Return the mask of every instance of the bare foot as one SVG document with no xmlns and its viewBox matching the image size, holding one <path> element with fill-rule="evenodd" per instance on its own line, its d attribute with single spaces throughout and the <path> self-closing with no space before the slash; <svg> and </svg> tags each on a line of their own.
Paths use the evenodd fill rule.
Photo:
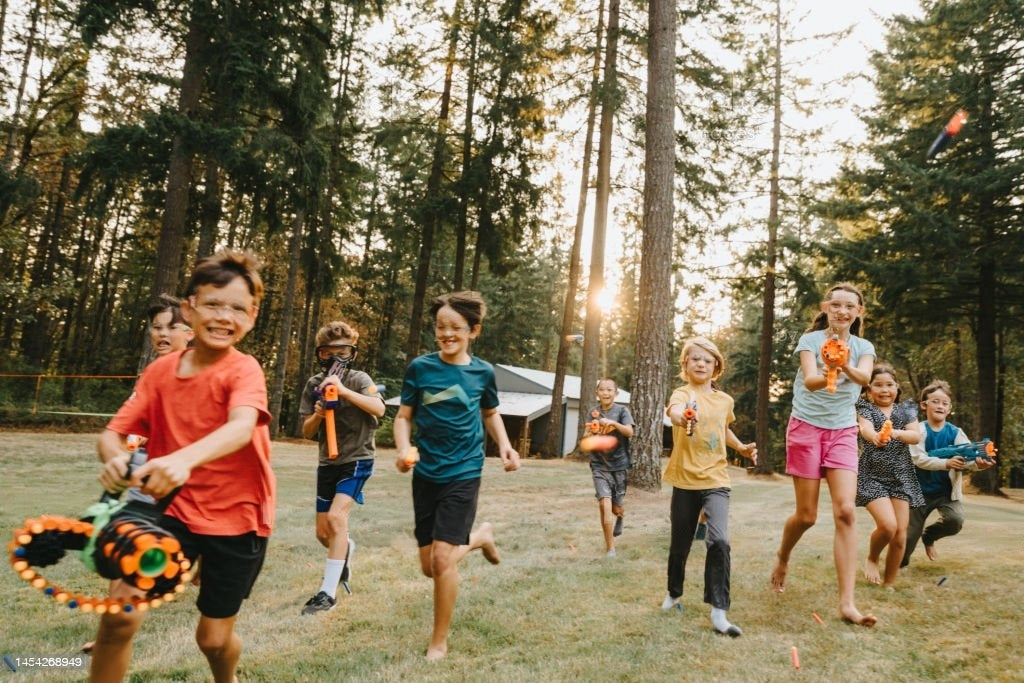
<svg viewBox="0 0 1024 683">
<path fill-rule="evenodd" d="M 446 655 L 446 645 L 441 647 L 429 647 L 426 653 L 426 657 L 427 661 L 437 661 L 443 659 Z"/>
<path fill-rule="evenodd" d="M 775 564 L 771 576 L 771 585 L 774 592 L 781 593 L 785 591 L 785 582 L 789 563 L 783 562 L 777 555 Z"/>
<path fill-rule="evenodd" d="M 856 608 L 852 608 L 847 611 L 840 610 L 839 616 L 846 623 L 868 627 L 872 627 L 876 625 L 878 619 L 872 614 L 861 614 Z"/>
<path fill-rule="evenodd" d="M 492 564 L 496 565 L 500 563 L 500 556 L 496 545 L 494 541 L 494 537 L 492 525 L 487 522 L 482 523 L 478 532 L 479 546 L 485 558 Z"/>
<path fill-rule="evenodd" d="M 881 583 L 881 578 L 877 561 L 873 561 L 869 558 L 865 559 L 864 572 L 864 578 L 870 583 L 877 585 Z"/>
<path fill-rule="evenodd" d="M 926 555 L 930 561 L 935 561 L 938 557 L 938 555 L 934 545 L 925 545 L 924 547 Z"/>
</svg>

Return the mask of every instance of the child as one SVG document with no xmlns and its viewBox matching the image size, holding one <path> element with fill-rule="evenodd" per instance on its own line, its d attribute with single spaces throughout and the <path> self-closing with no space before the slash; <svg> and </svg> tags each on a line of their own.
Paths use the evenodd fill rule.
<svg viewBox="0 0 1024 683">
<path fill-rule="evenodd" d="M 246 253 L 224 250 L 197 263 L 187 287 L 188 299 L 182 302 L 183 316 L 194 332 L 194 346 L 156 359 L 141 375 L 134 397 L 123 405 L 99 438 L 98 451 L 105 464 L 99 480 L 112 493 L 133 484 L 159 500 L 174 494 L 158 524 L 177 537 L 190 560 L 202 554 L 201 583 L 196 604 L 200 614 L 195 640 L 206 657 L 216 682 L 233 681 L 242 644 L 234 629 L 237 614 L 260 572 L 274 517 L 275 478 L 270 467 L 270 445 L 265 377 L 258 361 L 234 348 L 254 326 L 263 289 L 255 259 Z M 92 681 L 119 681 L 124 678 L 131 659 L 133 636 L 142 623 L 142 611 L 102 614 L 91 661 Z M 129 456 L 123 441 L 129 433 L 146 436 L 150 459 L 125 478 Z"/>
<path fill-rule="evenodd" d="M 416 536 L 422 573 L 434 581 L 434 622 L 426 659 L 439 660 L 447 654 L 447 638 L 459 587 L 458 562 L 478 547 L 489 562 L 497 565 L 500 560 L 490 523 L 483 523 L 475 533 L 470 533 L 474 522 L 485 452 L 484 429 L 496 443 L 506 472 L 519 468 L 519 456 L 511 445 L 498 410 L 498 399 L 493 366 L 469 354 L 469 343 L 479 335 L 487 307 L 478 292 L 463 291 L 437 297 L 429 310 L 435 319 L 435 335 L 440 351 L 415 358 L 405 372 L 400 407 L 394 422 L 394 435 L 398 455 L 395 466 L 402 473 L 415 466 L 412 483 Z M 419 462 L 410 447 L 413 421 L 415 424 Z"/>
<path fill-rule="evenodd" d="M 590 413 L 592 421 L 597 423 L 598 433 L 605 434 L 616 432 L 617 443 L 614 449 L 603 451 L 592 451 L 590 455 L 590 465 L 597 498 L 607 557 L 616 557 L 614 538 L 622 534 L 625 495 L 627 486 L 627 473 L 630 465 L 629 440 L 634 434 L 634 423 L 628 408 L 614 402 L 618 389 L 616 382 L 608 378 L 599 380 L 595 394 L 600 402 Z"/>
<path fill-rule="evenodd" d="M 373 472 L 375 451 L 374 436 L 385 406 L 372 379 L 366 373 L 349 368 L 357 354 L 358 333 L 345 322 L 334 321 L 321 328 L 315 336 L 317 360 L 323 370 L 308 379 L 300 399 L 299 413 L 303 416 L 302 432 L 306 438 L 316 438 L 319 443 L 316 496 L 316 536 L 328 551 L 321 589 L 305 603 L 302 614 L 310 614 L 331 609 L 335 606 L 338 583 L 344 583 L 347 590 L 351 572 L 351 559 L 355 545 L 349 534 L 348 517 L 355 503 L 363 504 L 362 488 Z M 322 396 L 327 386 L 334 386 L 339 397 L 333 411 L 336 457 L 331 459 Z"/>
<path fill-rule="evenodd" d="M 853 284 L 841 283 L 829 289 L 817 317 L 798 342 L 796 350 L 800 363 L 793 386 L 793 410 L 787 429 L 787 472 L 793 479 L 796 509 L 786 521 L 771 577 L 772 589 L 783 592 L 791 552 L 804 533 L 816 523 L 821 478 L 826 478 L 831 496 L 835 527 L 834 555 L 839 591 L 839 617 L 848 622 L 871 627 L 878 621 L 874 615 L 859 612 L 854 602 L 857 556 L 855 504 L 858 468 L 856 403 L 861 386 L 867 386 L 875 355 L 873 344 L 859 336 L 864 308 L 862 294 Z M 822 346 L 828 338 L 843 341 L 849 350 L 846 360 L 831 371 L 822 365 Z M 833 387 L 828 375 L 838 370 Z"/>
<path fill-rule="evenodd" d="M 869 582 L 891 588 L 896 580 L 905 549 L 907 528 L 911 509 L 923 505 L 924 501 L 907 444 L 916 444 L 920 439 L 916 407 L 898 403 L 900 390 L 893 368 L 884 364 L 877 364 L 872 371 L 866 393 L 868 398 L 858 400 L 857 405 L 861 452 L 859 462 L 856 505 L 866 507 L 877 525 L 870 538 L 864 573 Z M 884 575 L 880 575 L 879 563 L 881 552 L 887 548 Z M 892 432 L 886 436 L 884 427 L 888 420 Z"/>
<path fill-rule="evenodd" d="M 926 412 L 926 421 L 919 425 L 921 440 L 909 448 L 924 497 L 924 505 L 911 510 L 905 552 L 900 566 L 906 567 L 919 539 L 923 539 L 926 555 L 931 561 L 937 558 L 935 544 L 939 539 L 960 533 L 964 520 L 962 499 L 963 472 L 984 470 L 994 465 L 992 460 L 980 458 L 970 462 L 959 456 L 946 459 L 929 457 L 928 452 L 949 446 L 971 443 L 963 430 L 946 421 L 952 409 L 950 385 L 944 381 L 935 380 L 921 391 L 920 406 Z M 925 522 L 933 510 L 939 510 L 940 519 L 924 529 Z"/>
<path fill-rule="evenodd" d="M 167 294 L 159 294 L 156 303 L 148 309 L 150 344 L 157 358 L 177 351 L 184 350 L 192 340 L 194 334 L 182 317 L 180 300 Z M 112 598 L 126 600 L 134 596 L 142 597 L 143 593 L 122 580 L 116 579 L 110 582 L 109 593 Z M 149 507 L 155 503 L 154 499 L 133 487 L 126 492 L 124 500 L 129 503 L 142 503 Z M 147 450 L 136 442 L 134 452 L 131 456 L 131 463 L 133 467 L 141 465 L 147 458 Z M 84 644 L 81 649 L 86 653 L 91 653 L 95 642 L 91 641 Z M 153 508 L 139 507 L 140 511 Z"/>
<path fill-rule="evenodd" d="M 707 525 L 704 602 L 711 605 L 711 621 L 715 631 L 733 637 L 739 637 L 743 632 L 726 618 L 730 605 L 730 574 L 731 562 L 728 532 L 728 514 L 730 487 L 726 446 L 733 448 L 756 464 L 756 444 L 742 444 L 729 427 L 735 420 L 732 398 L 717 388 L 716 381 L 724 369 L 724 358 L 714 343 L 703 337 L 694 337 L 684 344 L 681 356 L 681 376 L 687 383 L 672 393 L 666 412 L 673 425 L 673 449 L 663 480 L 673 486 L 670 512 L 671 522 L 671 540 L 668 561 L 668 593 L 661 608 L 668 609 L 680 604 L 685 576 L 685 565 L 703 509 Z M 694 420 L 686 413 L 695 409 Z"/>
</svg>

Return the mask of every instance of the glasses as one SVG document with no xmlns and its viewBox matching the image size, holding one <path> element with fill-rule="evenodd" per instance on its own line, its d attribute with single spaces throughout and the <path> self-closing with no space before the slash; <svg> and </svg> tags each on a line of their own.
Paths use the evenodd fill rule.
<svg viewBox="0 0 1024 683">
<path fill-rule="evenodd" d="M 220 316 L 234 318 L 237 320 L 243 320 L 249 318 L 251 307 L 236 303 L 229 304 L 216 300 L 207 300 L 202 302 L 198 302 L 195 297 L 190 297 L 190 301 L 193 308 L 208 316 Z"/>
<path fill-rule="evenodd" d="M 709 365 L 713 365 L 717 363 L 714 358 L 696 355 L 691 355 L 687 356 L 687 360 L 694 363 L 702 363 Z"/>
<path fill-rule="evenodd" d="M 336 356 L 342 359 L 348 359 L 353 358 L 358 350 L 356 346 L 349 344 L 331 344 L 317 347 L 316 352 L 319 359 L 324 360 L 328 360 Z"/>
<path fill-rule="evenodd" d="M 836 313 L 844 312 L 847 313 L 856 313 L 860 307 L 859 304 L 835 302 L 828 302 L 829 311 Z"/>
<path fill-rule="evenodd" d="M 933 406 L 942 407 L 951 407 L 951 402 L 947 400 L 937 399 L 930 399 L 926 401 L 926 403 Z"/>
<path fill-rule="evenodd" d="M 469 328 L 465 326 L 457 326 L 453 327 L 443 326 L 435 326 L 435 332 L 440 335 L 453 334 L 457 334 L 461 332 L 468 332 Z"/>
</svg>

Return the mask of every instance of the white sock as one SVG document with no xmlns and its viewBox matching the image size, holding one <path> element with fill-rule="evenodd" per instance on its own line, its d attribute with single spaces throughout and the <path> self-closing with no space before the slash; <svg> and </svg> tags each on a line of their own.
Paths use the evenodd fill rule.
<svg viewBox="0 0 1024 683">
<path fill-rule="evenodd" d="M 330 597 L 335 598 L 342 571 L 345 565 L 345 560 L 331 559 L 326 559 L 325 568 L 322 585 L 320 590 L 328 594 Z"/>
<path fill-rule="evenodd" d="M 711 620 L 715 629 L 722 632 L 727 632 L 732 625 L 728 620 L 726 610 L 718 608 L 712 607 L 711 614 Z"/>
</svg>

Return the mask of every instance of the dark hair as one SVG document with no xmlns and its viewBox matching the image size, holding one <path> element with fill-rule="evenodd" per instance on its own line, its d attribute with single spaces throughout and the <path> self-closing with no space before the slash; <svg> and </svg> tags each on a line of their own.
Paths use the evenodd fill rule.
<svg viewBox="0 0 1024 683">
<path fill-rule="evenodd" d="M 246 283 L 250 293 L 258 304 L 263 295 L 264 287 L 259 274 L 260 263 L 255 255 L 247 251 L 239 251 L 225 248 L 199 261 L 195 267 L 186 288 L 186 295 L 194 295 L 200 286 L 209 284 L 219 287 L 224 287 L 236 278 L 242 278 Z"/>
<path fill-rule="evenodd" d="M 601 384 L 605 382 L 610 382 L 615 390 L 618 391 L 619 388 L 616 381 L 609 377 L 603 377 L 598 380 L 595 387 L 595 391 L 600 388 Z"/>
<path fill-rule="evenodd" d="M 824 301 L 829 301 L 833 292 L 838 291 L 843 291 L 851 293 L 857 296 L 859 305 L 864 306 L 864 298 L 860 290 L 854 284 L 847 282 L 842 282 L 834 285 L 827 291 Z M 828 313 L 822 310 L 814 319 L 806 331 L 824 330 L 828 328 Z M 862 317 L 858 315 L 850 327 L 850 333 L 859 337 L 862 325 Z"/>
<path fill-rule="evenodd" d="M 920 402 L 925 402 L 930 395 L 935 392 L 940 390 L 947 394 L 952 401 L 953 394 L 950 386 L 946 381 L 940 380 L 934 380 L 922 390 L 920 396 Z"/>
<path fill-rule="evenodd" d="M 357 331 L 344 321 L 332 321 L 319 329 L 315 336 L 315 346 L 318 347 L 340 339 L 349 339 L 354 346 L 357 343 L 359 335 Z"/>
<path fill-rule="evenodd" d="M 172 325 L 185 323 L 181 311 L 181 300 L 175 297 L 165 293 L 157 295 L 155 303 L 147 311 L 148 320 L 152 323 L 157 315 L 167 312 L 171 314 L 171 323 Z"/>
<path fill-rule="evenodd" d="M 864 387 L 862 395 L 870 395 L 870 384 L 876 376 L 883 374 L 887 374 L 891 375 L 897 386 L 897 395 L 893 402 L 894 404 L 899 402 L 902 391 L 896 372 L 892 366 L 886 363 L 876 363 L 871 371 L 868 385 Z"/>
<path fill-rule="evenodd" d="M 429 309 L 431 317 L 436 318 L 438 311 L 446 306 L 450 307 L 462 316 L 469 325 L 470 329 L 482 323 L 487 311 L 486 305 L 480 293 L 476 291 L 467 290 L 441 295 L 434 299 Z"/>
</svg>

